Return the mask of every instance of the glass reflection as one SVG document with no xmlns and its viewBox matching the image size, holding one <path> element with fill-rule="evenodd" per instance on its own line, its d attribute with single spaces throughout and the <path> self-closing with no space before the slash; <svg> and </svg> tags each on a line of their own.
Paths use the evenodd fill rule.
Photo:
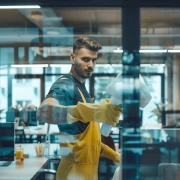
<svg viewBox="0 0 180 180">
<path fill-rule="evenodd" d="M 179 156 L 179 151 L 180 141 L 179 137 L 180 129 L 154 129 L 148 128 L 146 129 L 142 128 L 140 129 L 136 129 L 136 134 L 133 129 L 123 129 L 121 130 L 123 142 L 123 147 L 122 151 L 123 155 L 123 162 L 126 162 L 126 164 L 122 164 L 123 169 L 122 173 L 124 179 L 133 180 L 135 179 L 140 180 L 148 179 L 149 178 L 153 180 L 157 180 L 159 178 L 163 178 L 165 179 L 171 176 L 176 176 L 176 174 L 172 174 L 172 172 L 165 171 L 165 168 L 170 168 L 173 164 L 176 169 L 180 161 Z"/>
</svg>

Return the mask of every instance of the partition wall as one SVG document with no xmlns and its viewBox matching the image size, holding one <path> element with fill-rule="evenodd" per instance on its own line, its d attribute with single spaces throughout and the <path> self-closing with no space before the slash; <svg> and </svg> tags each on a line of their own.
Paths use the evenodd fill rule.
<svg viewBox="0 0 180 180">
<path fill-rule="evenodd" d="M 159 164 L 172 162 L 179 163 L 179 149 L 175 145 L 170 157 L 168 146 L 162 146 L 158 143 L 167 142 L 169 137 L 174 140 L 180 139 L 179 134 L 175 132 L 178 128 L 180 123 L 180 116 L 176 111 L 180 110 L 180 22 L 180 4 L 171 3 L 166 1 L 162 4 L 158 1 L 149 3 L 148 1 L 140 2 L 106 1 L 102 4 L 99 2 L 91 2 L 87 3 L 79 1 L 74 2 L 42 1 L 26 1 L 26 5 L 38 5 L 40 6 L 30 7 L 5 8 L 0 10 L 0 44 L 0 121 L 6 121 L 6 112 L 12 108 L 26 108 L 28 104 L 38 107 L 48 92 L 53 82 L 61 75 L 69 72 L 71 66 L 69 57 L 72 50 L 73 38 L 83 35 L 87 35 L 95 39 L 101 43 L 103 47 L 99 54 L 99 56 L 93 76 L 86 81 L 86 86 L 91 95 L 92 99 L 96 103 L 105 98 L 110 98 L 111 94 L 106 91 L 106 88 L 120 72 L 122 74 L 123 84 L 118 91 L 122 91 L 123 106 L 124 112 L 121 118 L 122 126 L 117 127 L 120 134 L 119 144 L 121 144 L 121 151 L 125 153 L 122 159 L 122 173 L 123 179 L 145 179 L 150 176 L 154 179 L 158 177 L 158 170 Z M 152 98 L 146 107 L 141 108 L 141 88 L 139 78 L 140 74 Z M 153 158 L 154 154 L 158 155 L 155 161 L 148 165 L 148 156 Z M 133 139 L 145 143 L 140 147 L 134 142 L 130 143 Z M 5 3 L 1 2 L 0 5 L 16 5 L 9 1 Z M 163 112 L 171 110 L 172 114 L 167 114 L 165 120 Z M 20 0 L 17 5 L 24 5 Z M 131 162 L 128 157 L 133 157 Z M 168 128 L 174 128 L 172 132 Z M 126 119 L 127 123 L 122 124 Z M 154 151 L 149 151 L 152 147 Z M 156 169 L 152 169 L 155 164 Z"/>
</svg>

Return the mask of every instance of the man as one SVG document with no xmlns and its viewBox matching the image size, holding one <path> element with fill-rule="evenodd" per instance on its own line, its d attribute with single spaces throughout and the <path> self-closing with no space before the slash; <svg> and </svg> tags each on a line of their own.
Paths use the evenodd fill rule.
<svg viewBox="0 0 180 180">
<path fill-rule="evenodd" d="M 92 75 L 98 56 L 98 51 L 102 48 L 99 43 L 88 37 L 85 36 L 75 39 L 73 48 L 73 52 L 70 56 L 72 66 L 69 74 L 60 77 L 52 86 L 47 96 L 40 106 L 37 115 L 37 117 L 40 122 L 47 122 L 51 124 L 58 124 L 60 131 L 67 135 L 73 136 L 74 141 L 69 142 L 66 138 L 64 143 L 60 143 L 60 149 L 69 148 L 73 150 L 62 156 L 57 172 L 56 177 L 57 180 L 94 180 L 98 179 L 98 166 L 100 154 L 112 159 L 115 163 L 119 163 L 120 159 L 120 154 L 114 151 L 110 148 L 102 143 L 101 140 L 99 122 L 103 122 L 108 123 L 114 126 L 118 123 L 121 112 L 121 108 L 119 106 L 110 104 L 108 100 L 104 100 L 98 104 L 93 104 L 90 96 L 85 87 L 85 80 Z"/>
</svg>

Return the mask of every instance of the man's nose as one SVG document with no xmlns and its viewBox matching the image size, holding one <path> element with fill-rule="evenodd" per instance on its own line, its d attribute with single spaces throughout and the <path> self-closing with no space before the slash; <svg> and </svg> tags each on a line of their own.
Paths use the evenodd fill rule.
<svg viewBox="0 0 180 180">
<path fill-rule="evenodd" d="M 93 61 L 91 59 L 88 63 L 88 67 L 93 67 L 94 65 Z"/>
</svg>

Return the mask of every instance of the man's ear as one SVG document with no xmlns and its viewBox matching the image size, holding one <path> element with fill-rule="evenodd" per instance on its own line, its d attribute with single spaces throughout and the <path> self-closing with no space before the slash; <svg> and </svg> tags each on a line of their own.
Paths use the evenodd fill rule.
<svg viewBox="0 0 180 180">
<path fill-rule="evenodd" d="M 70 56 L 71 64 L 74 64 L 75 60 L 75 56 L 72 52 Z"/>
</svg>

